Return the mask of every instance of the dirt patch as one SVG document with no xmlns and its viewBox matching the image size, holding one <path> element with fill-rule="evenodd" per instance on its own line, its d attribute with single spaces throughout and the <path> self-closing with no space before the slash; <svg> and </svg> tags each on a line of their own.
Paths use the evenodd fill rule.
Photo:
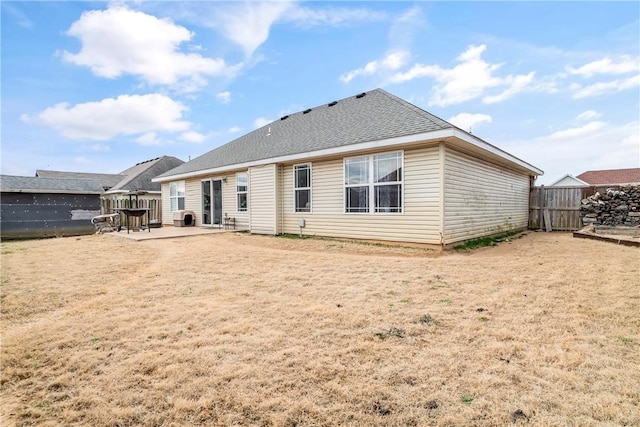
<svg viewBox="0 0 640 427">
<path fill-rule="evenodd" d="M 568 233 L 534 233 L 498 246 L 461 253 L 442 253 L 429 250 L 316 239 L 286 239 L 233 233 L 136 242 L 109 235 L 2 243 L 2 370 L 0 400 L 2 425 L 295 425 L 353 426 L 466 425 L 639 425 L 640 375 L 640 292 L 639 249 L 574 238 Z"/>
</svg>

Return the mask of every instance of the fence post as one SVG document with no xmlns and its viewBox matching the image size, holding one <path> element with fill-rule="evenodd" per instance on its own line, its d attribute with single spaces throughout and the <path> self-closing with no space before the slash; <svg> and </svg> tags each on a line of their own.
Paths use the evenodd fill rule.
<svg viewBox="0 0 640 427">
<path fill-rule="evenodd" d="M 543 229 L 544 207 L 545 193 L 545 189 L 544 185 L 541 185 L 539 189 L 539 202 L 538 200 L 539 206 L 539 230 L 542 231 Z"/>
</svg>

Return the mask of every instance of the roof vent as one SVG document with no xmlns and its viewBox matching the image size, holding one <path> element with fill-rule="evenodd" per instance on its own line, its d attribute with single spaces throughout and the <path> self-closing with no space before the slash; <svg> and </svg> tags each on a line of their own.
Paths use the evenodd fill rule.
<svg viewBox="0 0 640 427">
<path fill-rule="evenodd" d="M 304 110 L 303 113 L 304 114 L 306 114 L 312 111 L 313 110 L 309 108 L 309 109 Z"/>
<path fill-rule="evenodd" d="M 338 102 L 336 101 L 334 101 L 328 104 L 329 107 L 336 105 Z"/>
<path fill-rule="evenodd" d="M 290 115 L 286 115 L 282 117 L 281 116 L 280 120 L 286 120 L 289 116 Z"/>
<path fill-rule="evenodd" d="M 364 93 L 361 93 L 357 95 L 356 94 L 356 98 L 361 98 L 365 96 L 367 94 L 363 92 Z"/>
</svg>

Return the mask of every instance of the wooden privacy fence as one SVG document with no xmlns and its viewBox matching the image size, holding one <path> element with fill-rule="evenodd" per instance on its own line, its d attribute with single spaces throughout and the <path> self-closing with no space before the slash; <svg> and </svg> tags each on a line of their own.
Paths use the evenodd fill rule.
<svg viewBox="0 0 640 427">
<path fill-rule="evenodd" d="M 548 231 L 573 231 L 581 229 L 583 226 L 580 213 L 581 200 L 586 198 L 596 193 L 596 187 L 549 187 L 541 186 L 532 188 L 530 193 L 529 214 L 529 229 L 544 229 Z"/>
<path fill-rule="evenodd" d="M 150 223 L 161 223 L 161 200 L 157 199 L 141 199 L 137 200 L 121 199 L 116 200 L 106 199 L 101 199 L 101 214 L 107 214 L 116 213 L 119 208 L 149 208 L 149 219 Z M 137 217 L 130 217 L 130 226 L 134 228 L 139 227 L 143 218 Z M 126 219 L 124 214 L 120 213 L 120 223 L 124 227 Z M 145 224 L 146 226 L 146 218 L 144 218 Z"/>
</svg>

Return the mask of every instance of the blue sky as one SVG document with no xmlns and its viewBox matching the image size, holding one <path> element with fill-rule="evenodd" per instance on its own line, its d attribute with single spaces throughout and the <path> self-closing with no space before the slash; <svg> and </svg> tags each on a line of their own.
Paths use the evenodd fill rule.
<svg viewBox="0 0 640 427">
<path fill-rule="evenodd" d="M 142 161 L 167 154 L 188 161 L 282 116 L 380 87 L 462 128 L 545 171 L 538 183 L 547 184 L 568 173 L 576 175 L 587 170 L 640 167 L 640 2 L 421 2 L 385 1 L 167 2 L 23 2 L 1 1 L 1 27 L 2 174 L 34 176 L 36 169 L 116 173 Z"/>
</svg>

